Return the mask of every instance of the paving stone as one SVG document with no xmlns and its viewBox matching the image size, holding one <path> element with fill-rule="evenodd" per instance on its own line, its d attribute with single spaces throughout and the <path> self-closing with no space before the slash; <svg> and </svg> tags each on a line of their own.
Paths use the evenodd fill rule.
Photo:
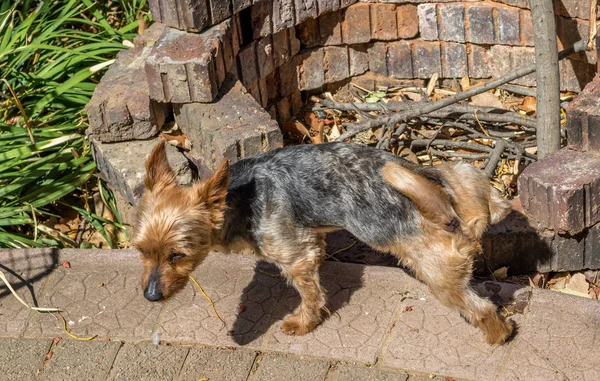
<svg viewBox="0 0 600 381">
<path fill-rule="evenodd" d="M 152 16 L 154 20 L 172 27 L 183 30 L 197 32 L 202 30 L 212 24 L 209 18 L 209 11 L 207 1 L 203 0 L 151 0 L 149 3 Z"/>
<path fill-rule="evenodd" d="M 399 307 L 401 312 L 393 326 L 389 340 L 380 359 L 382 365 L 411 372 L 438 374 L 455 378 L 482 380 L 494 379 L 496 372 L 500 369 L 503 359 L 511 352 L 508 345 L 493 347 L 483 341 L 484 337 L 480 330 L 468 324 L 457 311 L 449 309 L 439 304 L 429 293 L 425 285 L 407 276 L 395 289 L 407 296 Z M 523 320 L 523 315 L 517 314 L 511 318 L 518 323 Z"/>
<path fill-rule="evenodd" d="M 317 12 L 317 0 L 294 0 L 296 16 L 295 23 L 299 24 L 309 19 L 316 19 L 318 15 Z"/>
<path fill-rule="evenodd" d="M 109 337 L 113 339 L 149 339 L 156 323 L 162 306 L 150 303 L 144 298 L 140 283 L 142 265 L 138 253 L 131 251 L 89 250 L 90 255 L 78 255 L 78 250 L 61 250 L 60 261 L 66 260 L 70 262 L 71 268 L 61 267 L 55 270 L 45 289 L 44 295 L 40 297 L 39 304 L 45 306 L 55 306 L 61 309 L 71 333 L 84 337 L 96 335 L 100 338 Z M 35 314 L 30 317 L 25 333 L 26 337 L 67 337 L 63 330 L 62 322 L 50 314 Z"/>
<path fill-rule="evenodd" d="M 488 6 L 470 6 L 467 11 L 468 17 L 468 26 L 469 24 L 467 39 L 468 42 L 480 44 L 492 44 L 495 42 L 494 25 L 493 8 Z"/>
<path fill-rule="evenodd" d="M 534 289 L 528 313 L 525 321 L 511 346 L 512 350 L 505 360 L 505 364 L 497 375 L 497 379 L 526 380 L 592 380 L 600 378 L 600 357 L 586 355 L 594 352 L 600 342 L 600 302 L 591 302 L 587 299 L 546 290 Z"/>
<path fill-rule="evenodd" d="M 439 42 L 428 42 L 423 41 L 419 42 L 415 42 L 412 46 L 412 57 L 413 75 L 417 78 L 422 78 L 429 79 L 435 73 L 441 73 L 441 67 L 440 44 Z"/>
<path fill-rule="evenodd" d="M 600 153 L 600 107 L 598 107 L 598 98 L 600 95 L 600 77 L 596 77 L 593 81 L 588 84 L 585 88 L 569 105 L 567 109 L 567 137 L 569 147 L 577 150 L 594 153 Z"/>
<path fill-rule="evenodd" d="M 121 346 L 121 342 L 108 342 L 96 341 L 82 342 L 69 339 L 65 339 L 60 341 L 54 349 L 54 353 L 50 360 L 48 360 L 44 368 L 42 380 L 105 380 Z"/>
<path fill-rule="evenodd" d="M 397 22 L 396 7 L 394 4 L 372 4 L 370 8 L 371 12 L 371 38 L 376 40 L 389 41 L 396 40 L 398 37 L 398 28 L 396 22 Z"/>
<path fill-rule="evenodd" d="M 344 44 L 356 44 L 369 42 L 371 38 L 370 15 L 370 9 L 369 4 L 359 3 L 346 9 L 344 19 L 342 25 L 342 33 Z"/>
<path fill-rule="evenodd" d="M 419 20 L 416 6 L 411 4 L 403 4 L 398 6 L 397 7 L 397 16 L 398 34 L 398 38 L 405 39 L 409 39 L 414 37 L 418 34 L 419 30 Z"/>
<path fill-rule="evenodd" d="M 351 76 L 354 76 L 362 74 L 369 70 L 369 60 L 366 43 L 361 45 L 353 45 L 348 47 L 349 51 L 350 73 Z"/>
<path fill-rule="evenodd" d="M 563 148 L 545 159 L 529 165 L 519 178 L 520 197 L 525 211 L 546 228 L 573 235 L 580 232 L 586 228 L 600 222 L 600 157 Z"/>
<path fill-rule="evenodd" d="M 250 373 L 257 352 L 243 350 L 207 348 L 191 348 L 185 360 L 183 367 L 180 372 L 177 379 L 182 381 L 195 380 L 206 378 L 212 381 L 245 381 Z"/>
<path fill-rule="evenodd" d="M 464 76 L 468 75 L 467 50 L 465 45 L 456 43 L 446 42 L 440 42 L 441 54 L 442 76 L 444 78 L 461 78 Z"/>
<path fill-rule="evenodd" d="M 410 43 L 406 41 L 397 41 L 389 43 L 388 48 L 388 65 L 389 75 L 395 78 L 413 78 L 412 56 Z"/>
<path fill-rule="evenodd" d="M 317 89 L 325 84 L 324 55 L 324 51 L 321 47 L 320 49 L 314 49 L 302 52 L 298 58 L 301 63 L 301 67 L 299 69 L 299 78 L 298 89 L 303 91 Z"/>
<path fill-rule="evenodd" d="M 188 348 L 158 345 L 146 343 L 133 344 L 125 343 L 117 355 L 109 375 L 108 380 L 138 380 L 142 381 L 151 380 L 162 380 L 175 379 L 182 367 L 187 354 L 189 350 Z"/>
<path fill-rule="evenodd" d="M 319 30 L 321 39 L 320 43 L 324 46 L 335 45 L 342 45 L 342 25 L 341 12 L 331 12 L 322 15 L 318 18 L 319 26 Z"/>
<path fill-rule="evenodd" d="M 6 380 L 35 380 L 39 379 L 39 375 L 44 359 L 52 344 L 52 340 L 46 339 L 26 339 L 0 338 L 0 372 Z"/>
<path fill-rule="evenodd" d="M 192 102 L 210 102 L 214 100 L 218 89 L 224 79 L 217 76 L 217 63 L 229 49 L 234 57 L 238 52 L 236 41 L 236 23 L 235 19 L 229 19 L 198 34 L 189 33 L 167 28 L 153 48 L 145 63 L 145 70 L 151 99 L 161 102 L 183 103 Z M 224 72 L 229 71 L 230 67 L 224 67 Z M 224 47 L 219 50 L 220 44 Z"/>
<path fill-rule="evenodd" d="M 326 375 L 330 365 L 327 361 L 302 359 L 273 355 L 264 355 L 258 367 L 253 376 L 253 379 L 264 381 L 274 381 L 300 379 L 305 380 L 325 380 Z"/>
<path fill-rule="evenodd" d="M 438 40 L 438 26 L 436 12 L 436 4 L 419 4 L 417 10 L 419 21 L 419 29 L 421 38 L 425 40 Z"/>
<path fill-rule="evenodd" d="M 389 268 L 371 267 L 367 273 L 364 267 L 352 264 L 341 264 L 334 265 L 330 262 L 325 262 L 322 267 L 321 278 L 323 286 L 327 291 L 327 306 L 332 314 L 314 331 L 302 337 L 289 336 L 281 332 L 281 321 L 277 322 L 267 343 L 267 349 L 274 351 L 365 363 L 375 363 L 381 346 L 395 310 L 401 297 L 400 293 L 403 287 L 402 270 L 396 269 L 391 272 Z M 300 302 L 298 294 L 293 288 L 286 288 L 278 303 L 279 309 L 278 316 L 284 316 L 293 312 Z"/>
<path fill-rule="evenodd" d="M 380 369 L 376 367 L 367 367 L 343 364 L 339 364 L 336 368 L 330 371 L 328 378 L 329 381 L 352 381 L 356 380 L 367 381 L 404 381 L 408 380 L 408 374 L 401 372 Z"/>
<path fill-rule="evenodd" d="M 44 287 L 58 263 L 58 250 L 54 249 L 27 250 L 3 249 L 0 252 L 0 269 L 4 274 L 17 294 L 30 306 L 47 306 L 40 304 L 40 298 Z M 21 336 L 25 329 L 30 314 L 37 314 L 21 304 L 12 294 L 3 282 L 0 282 L 0 336 Z"/>
<path fill-rule="evenodd" d="M 521 41 L 520 34 L 520 11 L 517 9 L 499 7 L 497 10 L 498 42 L 501 44 L 514 45 L 519 45 Z"/>
<path fill-rule="evenodd" d="M 274 33 L 282 30 L 288 28 L 295 26 L 294 0 L 273 0 L 272 23 L 272 30 Z"/>
<path fill-rule="evenodd" d="M 465 10 L 462 4 L 447 5 L 441 4 L 439 9 L 440 17 L 440 39 L 444 41 L 465 42 Z M 518 17 L 518 10 L 517 15 Z"/>
<path fill-rule="evenodd" d="M 101 143 L 91 139 L 92 151 L 98 169 L 102 176 L 108 183 L 112 189 L 118 191 L 131 205 L 136 205 L 144 190 L 145 161 L 159 140 L 153 140 L 133 141 L 117 143 Z M 192 171 L 185 156 L 175 147 L 167 145 L 167 160 L 177 176 L 178 182 L 182 185 L 189 185 L 192 181 Z"/>
<path fill-rule="evenodd" d="M 163 124 L 169 111 L 169 106 L 150 99 L 148 87 L 144 70 L 144 61 L 151 53 L 152 47 L 166 28 L 164 24 L 154 23 L 143 35 L 136 38 L 134 48 L 120 51 L 116 60 L 109 68 L 96 88 L 90 101 L 86 106 L 90 127 L 87 132 L 101 142 L 113 142 L 137 139 L 148 139 L 156 135 Z"/>
<path fill-rule="evenodd" d="M 239 81 L 230 80 L 222 87 L 218 100 L 213 103 L 192 103 L 180 105 L 174 105 L 175 119 L 178 125 L 191 141 L 194 147 L 188 155 L 198 167 L 200 161 L 214 171 L 224 157 L 233 163 L 240 159 L 281 147 L 282 143 L 281 133 L 277 124 L 249 93 Z"/>
<path fill-rule="evenodd" d="M 368 50 L 369 70 L 374 73 L 388 76 L 387 59 L 387 51 L 388 45 L 385 43 L 380 43 L 379 42 L 369 45 Z"/>
<path fill-rule="evenodd" d="M 349 67 L 349 54 L 347 46 L 330 46 L 324 48 L 325 82 L 330 83 L 340 81 L 344 79 L 349 78 L 350 74 Z"/>
</svg>

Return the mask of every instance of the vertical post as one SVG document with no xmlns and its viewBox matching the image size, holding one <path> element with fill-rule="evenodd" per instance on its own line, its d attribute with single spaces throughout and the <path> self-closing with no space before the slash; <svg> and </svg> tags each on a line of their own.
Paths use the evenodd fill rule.
<svg viewBox="0 0 600 381">
<path fill-rule="evenodd" d="M 552 0 L 529 0 L 533 23 L 535 50 L 537 98 L 537 128 L 538 158 L 542 159 L 561 148 L 560 147 L 560 87 L 557 42 L 554 11 Z"/>
</svg>

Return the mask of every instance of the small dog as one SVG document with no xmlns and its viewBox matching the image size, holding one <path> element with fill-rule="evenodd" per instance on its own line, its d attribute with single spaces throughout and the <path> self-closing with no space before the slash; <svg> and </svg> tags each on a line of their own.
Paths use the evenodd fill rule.
<svg viewBox="0 0 600 381">
<path fill-rule="evenodd" d="M 472 324 L 482 330 L 489 344 L 502 344 L 512 333 L 513 325 L 498 313 L 492 302 L 477 295 L 470 286 L 474 257 L 481 252 L 480 239 L 489 224 L 499 222 L 512 208 L 491 186 L 482 171 L 466 163 L 446 164 L 435 167 L 421 167 L 384 151 L 354 144 L 336 143 L 291 146 L 245 159 L 230 166 L 225 160 L 210 178 L 198 181 L 188 188 L 179 186 L 167 161 L 164 142 L 155 147 L 146 163 L 145 191 L 140 204 L 139 224 L 134 241 L 144 263 L 142 282 L 145 297 L 152 302 L 166 299 L 184 287 L 190 274 L 204 259 L 210 250 L 226 252 L 248 247 L 280 268 L 283 275 L 299 292 L 302 301 L 298 311 L 284 320 L 282 331 L 291 335 L 303 335 L 314 329 L 321 321 L 326 302 L 318 271 L 325 254 L 325 233 L 343 228 L 375 249 L 390 253 L 415 272 L 416 277 L 428 285 L 434 296 L 444 305 L 455 308 Z"/>
</svg>

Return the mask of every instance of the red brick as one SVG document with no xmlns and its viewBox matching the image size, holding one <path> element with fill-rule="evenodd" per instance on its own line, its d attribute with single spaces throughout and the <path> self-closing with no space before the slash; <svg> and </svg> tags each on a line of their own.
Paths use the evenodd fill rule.
<svg viewBox="0 0 600 381">
<path fill-rule="evenodd" d="M 319 28 L 321 39 L 321 45 L 325 46 L 332 45 L 338 45 L 342 44 L 342 37 L 341 30 L 342 32 L 341 18 L 342 12 L 331 12 L 323 15 L 318 18 L 319 24 Z"/>
<path fill-rule="evenodd" d="M 489 6 L 485 5 L 483 6 L 470 6 L 467 11 L 468 19 L 468 30 L 467 41 L 479 44 L 493 44 L 495 41 L 495 32 L 493 12 L 493 8 Z"/>
<path fill-rule="evenodd" d="M 272 34 L 273 46 L 273 61 L 274 67 L 279 67 L 285 62 L 290 59 L 291 55 L 290 51 L 288 29 Z"/>
<path fill-rule="evenodd" d="M 389 75 L 395 78 L 413 78 L 412 56 L 410 43 L 405 41 L 397 41 L 388 43 L 388 69 Z"/>
<path fill-rule="evenodd" d="M 295 91 L 290 95 L 290 99 L 292 114 L 294 115 L 298 115 L 300 111 L 302 111 L 304 105 L 302 101 L 301 92 L 299 91 Z"/>
<path fill-rule="evenodd" d="M 371 4 L 370 8 L 371 12 L 371 38 L 377 40 L 389 41 L 397 39 L 397 27 L 396 6 L 393 4 Z"/>
<path fill-rule="evenodd" d="M 295 7 L 296 19 L 295 23 L 299 24 L 309 19 L 314 19 L 318 16 L 317 13 L 317 7 L 316 0 L 295 0 Z"/>
<path fill-rule="evenodd" d="M 304 52 L 299 56 L 299 61 L 301 65 L 299 69 L 299 90 L 308 90 L 317 89 L 324 85 L 325 81 L 324 62 L 324 55 L 323 48 L 315 49 Z"/>
<path fill-rule="evenodd" d="M 264 78 L 273 71 L 273 45 L 271 36 L 260 39 L 256 43 L 256 51 L 259 74 L 259 78 Z"/>
<path fill-rule="evenodd" d="M 419 29 L 421 38 L 425 40 L 436 40 L 439 38 L 438 29 L 436 4 L 419 4 L 418 7 Z"/>
<path fill-rule="evenodd" d="M 532 20 L 531 16 L 531 12 L 526 10 L 520 10 L 520 32 L 521 44 L 527 46 L 534 46 L 534 34 Z"/>
<path fill-rule="evenodd" d="M 211 19 L 213 25 L 217 24 L 227 19 L 232 16 L 231 9 L 231 4 L 229 0 L 209 0 Z"/>
<path fill-rule="evenodd" d="M 260 103 L 262 107 L 266 109 L 268 105 L 269 90 L 266 77 L 260 79 L 258 83 L 260 94 Z"/>
<path fill-rule="evenodd" d="M 559 68 L 561 91 L 571 91 L 578 92 L 582 91 L 585 85 L 591 82 L 596 72 L 596 66 L 595 64 L 573 59 L 567 59 L 559 61 Z"/>
<path fill-rule="evenodd" d="M 291 104 L 289 99 L 286 96 L 278 101 L 277 106 L 278 121 L 280 125 L 282 125 L 286 122 L 290 120 L 292 116 Z"/>
<path fill-rule="evenodd" d="M 585 241 L 585 259 L 584 263 L 583 268 L 588 269 L 596 269 L 600 268 L 600 223 L 599 223 L 589 229 Z"/>
<path fill-rule="evenodd" d="M 299 82 L 298 69 L 297 69 L 299 58 L 297 59 L 291 60 L 280 66 L 278 70 L 279 88 L 279 95 L 282 97 L 286 97 L 299 88 Z"/>
<path fill-rule="evenodd" d="M 562 233 L 574 235 L 600 222 L 600 156 L 575 151 L 564 148 L 538 162 L 530 164 L 520 176 L 518 182 L 520 196 L 524 210 L 546 228 Z"/>
<path fill-rule="evenodd" d="M 596 77 L 592 82 L 588 84 L 585 88 L 569 105 L 567 109 L 567 135 L 569 147 L 582 151 L 600 154 L 600 111 L 598 108 L 598 98 L 600 95 L 600 77 Z"/>
<path fill-rule="evenodd" d="M 461 44 L 449 42 L 441 42 L 442 76 L 444 78 L 461 78 L 464 76 L 468 75 L 467 58 L 466 48 L 464 44 Z"/>
<path fill-rule="evenodd" d="M 273 0 L 272 3 L 273 8 L 272 15 L 272 30 L 274 33 L 282 30 L 286 28 L 289 28 L 295 25 L 294 0 Z"/>
<path fill-rule="evenodd" d="M 364 73 L 369 70 L 369 60 L 366 43 L 359 45 L 355 45 L 349 46 L 350 75 L 355 76 Z"/>
<path fill-rule="evenodd" d="M 493 45 L 490 50 L 492 58 L 491 67 L 492 65 L 492 72 L 495 77 L 506 74 L 513 71 L 530 65 L 535 63 L 535 55 L 534 48 L 514 46 Z M 516 79 L 514 83 L 526 86 L 535 86 L 535 73 Z"/>
<path fill-rule="evenodd" d="M 368 49 L 369 61 L 369 70 L 373 73 L 388 75 L 387 64 L 387 43 L 375 43 L 370 45 Z"/>
<path fill-rule="evenodd" d="M 397 17 L 398 33 L 398 37 L 402 39 L 409 39 L 414 37 L 418 34 L 419 30 L 419 19 L 417 13 L 417 6 L 410 4 L 406 4 L 397 6 Z"/>
<path fill-rule="evenodd" d="M 342 9 L 350 6 L 350 5 L 354 4 L 358 2 L 358 0 L 340 0 L 340 9 Z"/>
<path fill-rule="evenodd" d="M 292 57 L 296 55 L 300 50 L 301 46 L 301 44 L 298 38 L 297 39 L 295 28 L 291 28 L 289 29 L 288 30 L 288 35 L 290 47 L 290 53 Z"/>
<path fill-rule="evenodd" d="M 339 81 L 347 78 L 350 76 L 349 65 L 349 55 L 347 46 L 330 46 L 324 48 L 325 82 L 330 83 Z"/>
<path fill-rule="evenodd" d="M 232 14 L 236 14 L 240 12 L 240 11 L 249 7 L 252 5 L 252 0 L 231 0 L 232 2 Z"/>
<path fill-rule="evenodd" d="M 280 96 L 279 85 L 280 87 L 279 80 L 279 75 L 278 71 L 274 71 L 274 72 L 270 74 L 265 77 L 266 82 L 268 103 L 270 103 L 274 100 L 279 98 Z"/>
<path fill-rule="evenodd" d="M 296 27 L 297 37 L 303 46 L 307 48 L 310 48 L 321 45 L 321 37 L 319 29 L 319 23 L 318 19 L 313 18 L 306 21 Z"/>
<path fill-rule="evenodd" d="M 510 8 L 497 8 L 498 43 L 509 45 L 520 45 L 520 12 L 518 9 Z"/>
<path fill-rule="evenodd" d="M 488 78 L 492 76 L 492 56 L 488 47 L 481 46 L 475 45 L 469 45 L 467 50 L 468 64 L 468 72 L 470 77 L 475 78 Z"/>
<path fill-rule="evenodd" d="M 156 21 L 178 29 L 197 32 L 202 30 L 211 25 L 209 18 L 209 11 L 206 0 L 180 0 L 176 1 L 170 0 L 154 0 L 150 2 L 150 9 L 154 20 Z"/>
<path fill-rule="evenodd" d="M 318 6 L 318 7 L 320 14 L 323 14 L 327 12 L 334 11 L 338 10 L 340 7 L 340 0 L 317 0 Z"/>
<path fill-rule="evenodd" d="M 461 4 L 446 5 L 444 4 L 439 6 L 440 20 L 440 39 L 444 41 L 465 42 L 465 13 L 464 6 Z"/>
<path fill-rule="evenodd" d="M 272 34 L 271 24 L 272 15 L 272 9 L 271 2 L 267 1 L 262 1 L 253 5 L 250 9 L 251 20 L 253 33 L 253 39 L 257 39 L 261 37 L 266 37 Z"/>
<path fill-rule="evenodd" d="M 258 68 L 256 64 L 256 54 L 255 41 L 241 50 L 240 51 L 238 57 L 242 75 L 241 82 L 247 87 L 254 85 L 258 80 L 259 77 L 258 72 Z"/>
<path fill-rule="evenodd" d="M 371 36 L 370 23 L 370 11 L 369 4 L 360 3 L 352 6 L 346 9 L 344 20 L 342 24 L 342 33 L 344 44 L 351 44 L 364 43 L 370 41 Z"/>
<path fill-rule="evenodd" d="M 417 78 L 430 78 L 435 73 L 441 73 L 441 65 L 440 46 L 439 42 L 415 42 L 412 46 L 412 57 L 413 75 Z"/>
</svg>

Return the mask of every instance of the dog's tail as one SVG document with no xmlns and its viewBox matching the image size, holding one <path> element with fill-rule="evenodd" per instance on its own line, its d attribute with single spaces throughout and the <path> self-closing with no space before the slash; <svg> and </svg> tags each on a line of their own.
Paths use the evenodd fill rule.
<svg viewBox="0 0 600 381">
<path fill-rule="evenodd" d="M 395 162 L 388 162 L 384 167 L 382 172 L 384 180 L 401 193 L 413 202 L 423 217 L 439 226 L 445 227 L 443 229 L 453 231 L 458 225 L 457 215 L 454 210 L 449 196 L 439 185 L 435 184 L 424 177 L 405 167 Z"/>
</svg>

